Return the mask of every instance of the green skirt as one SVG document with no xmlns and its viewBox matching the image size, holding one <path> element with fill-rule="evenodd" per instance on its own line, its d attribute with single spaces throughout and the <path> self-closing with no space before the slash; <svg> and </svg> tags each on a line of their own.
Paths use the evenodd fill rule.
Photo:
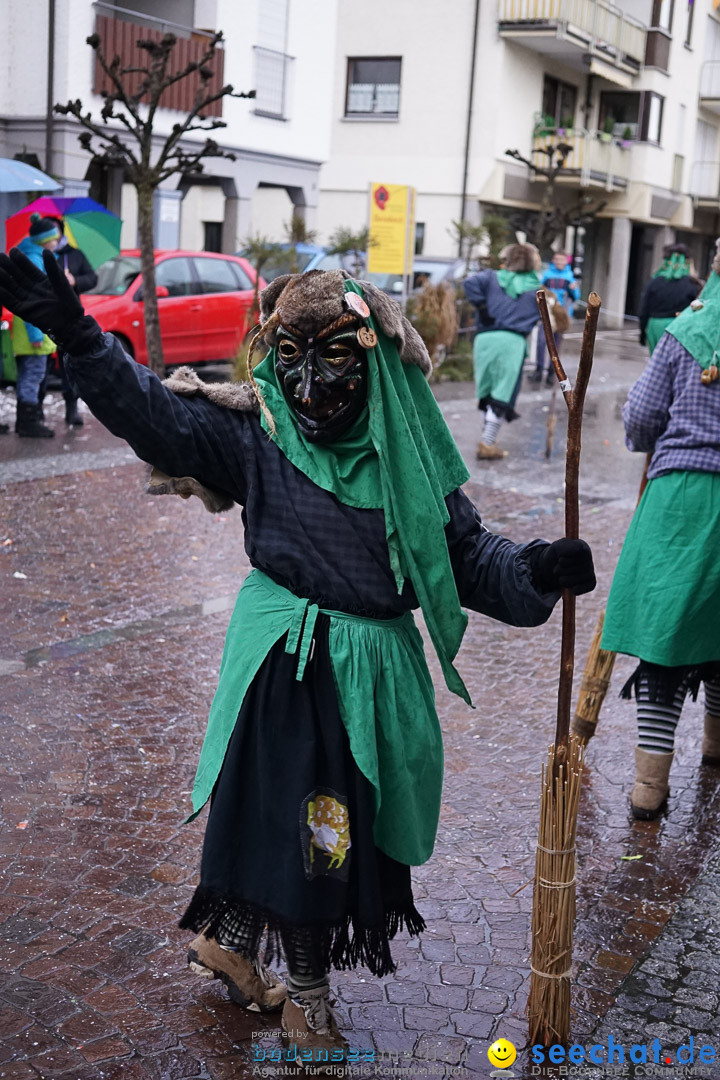
<svg viewBox="0 0 720 1080">
<path fill-rule="evenodd" d="M 647 345 L 650 355 L 652 355 L 660 339 L 669 325 L 674 321 L 674 317 L 666 317 L 662 318 L 649 318 L 645 332 Z"/>
<path fill-rule="evenodd" d="M 716 549 L 720 532 L 720 473 L 674 471 L 650 481 L 632 521 L 622 549 L 608 599 L 601 647 L 605 650 L 629 654 L 650 663 L 671 667 L 698 664 L 720 660 L 720 561 Z"/>
<path fill-rule="evenodd" d="M 374 790 L 375 816 L 373 831 L 375 846 L 400 863 L 419 866 L 431 856 L 438 824 L 443 774 L 442 736 L 434 702 L 434 692 L 421 637 L 411 612 L 390 620 L 375 620 L 322 609 L 284 588 L 255 568 L 244 582 L 227 632 L 218 688 L 213 701 L 192 794 L 193 818 L 209 798 L 220 772 L 242 703 L 266 656 L 277 642 L 285 638 L 285 653 L 298 655 L 296 679 L 301 680 L 312 653 L 314 627 L 319 610 L 330 617 L 330 658 L 341 718 L 348 734 L 352 757 Z"/>
<path fill-rule="evenodd" d="M 479 402 L 487 400 L 507 405 L 511 402 L 526 353 L 526 338 L 518 333 L 507 331 L 487 331 L 475 336 L 473 348 L 474 371 L 477 397 Z"/>
</svg>

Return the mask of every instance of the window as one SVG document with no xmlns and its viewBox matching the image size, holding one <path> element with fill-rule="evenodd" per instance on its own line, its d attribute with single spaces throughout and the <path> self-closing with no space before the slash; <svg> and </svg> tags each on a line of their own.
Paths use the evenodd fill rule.
<svg viewBox="0 0 720 1080">
<path fill-rule="evenodd" d="M 423 253 L 425 237 L 425 223 L 417 222 L 415 224 L 415 236 L 414 255 L 422 255 Z"/>
<path fill-rule="evenodd" d="M 674 0 L 653 0 L 651 20 L 651 27 L 665 30 L 668 34 L 671 32 L 674 6 Z"/>
<path fill-rule="evenodd" d="M 204 236 L 203 250 L 218 253 L 222 251 L 222 222 L 203 222 Z"/>
<path fill-rule="evenodd" d="M 292 57 L 283 52 L 278 52 L 255 45 L 255 85 L 256 91 L 255 114 L 276 119 L 287 119 L 288 86 Z"/>
<path fill-rule="evenodd" d="M 167 287 L 170 297 L 174 297 L 191 295 L 197 292 L 193 277 L 190 259 L 182 257 L 164 260 L 157 265 L 156 272 L 156 285 Z"/>
<path fill-rule="evenodd" d="M 577 88 L 571 84 L 566 83 L 545 74 L 543 88 L 543 116 L 546 124 L 553 123 L 555 127 L 568 129 L 573 127 L 576 109 L 577 95 Z"/>
<path fill-rule="evenodd" d="M 401 58 L 356 58 L 348 60 L 347 87 L 345 113 L 346 117 L 373 117 L 398 118 L 399 112 Z"/>
<path fill-rule="evenodd" d="M 688 0 L 687 5 L 685 42 L 684 43 L 687 47 L 691 47 L 691 42 L 693 25 L 693 21 L 695 6 L 694 0 Z"/>
<path fill-rule="evenodd" d="M 232 262 L 228 262 L 227 264 L 231 269 L 237 279 L 239 289 L 245 291 L 253 289 L 253 282 L 243 268 L 238 263 Z"/>
<path fill-rule="evenodd" d="M 636 139 L 659 144 L 661 136 L 664 98 L 653 92 L 633 92 L 611 91 L 600 93 L 599 129 L 618 138 Z"/>
<path fill-rule="evenodd" d="M 200 281 L 200 292 L 204 294 L 231 292 L 238 290 L 238 284 L 230 264 L 224 259 L 195 258 L 194 262 Z"/>
</svg>

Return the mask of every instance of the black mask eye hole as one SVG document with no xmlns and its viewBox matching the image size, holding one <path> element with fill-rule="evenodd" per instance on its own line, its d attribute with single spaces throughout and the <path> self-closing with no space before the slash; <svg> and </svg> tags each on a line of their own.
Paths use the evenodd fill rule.
<svg viewBox="0 0 720 1080">
<path fill-rule="evenodd" d="M 323 360 L 335 365 L 339 366 L 345 363 L 355 355 L 354 351 L 347 345 L 340 343 L 327 345 L 322 351 L 320 355 Z"/>
<path fill-rule="evenodd" d="M 278 352 L 281 359 L 286 363 L 290 363 L 297 359 L 301 355 L 300 350 L 295 343 L 287 339 L 282 339 L 278 345 Z"/>
</svg>

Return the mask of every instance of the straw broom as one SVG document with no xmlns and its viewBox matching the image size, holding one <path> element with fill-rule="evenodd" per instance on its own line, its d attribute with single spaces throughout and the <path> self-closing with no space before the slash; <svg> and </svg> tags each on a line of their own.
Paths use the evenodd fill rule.
<svg viewBox="0 0 720 1080">
<path fill-rule="evenodd" d="M 615 663 L 616 653 L 601 649 L 600 645 L 604 623 L 605 609 L 599 616 L 589 651 L 581 684 L 575 714 L 572 725 L 572 731 L 585 745 L 595 733 L 601 708 L 607 692 Z M 652 456 L 648 453 L 638 495 L 638 506 L 647 483 L 648 467 Z"/>
<path fill-rule="evenodd" d="M 575 619 L 575 597 L 567 588 L 563 593 L 562 643 L 555 743 L 549 747 L 547 760 L 542 771 L 539 837 L 536 856 L 532 927 L 531 980 L 528 1007 L 530 1043 L 547 1046 L 553 1043 L 567 1044 L 570 1036 L 570 981 L 575 900 L 575 842 L 582 767 L 582 744 L 570 731 L 570 711 L 574 663 Z M 589 297 L 576 386 L 573 390 L 557 355 L 544 293 L 539 291 L 538 302 L 549 353 L 568 407 L 565 501 L 565 533 L 571 539 L 579 536 L 578 484 L 583 404 L 592 365 L 594 343 L 601 300 L 594 291 Z"/>
</svg>

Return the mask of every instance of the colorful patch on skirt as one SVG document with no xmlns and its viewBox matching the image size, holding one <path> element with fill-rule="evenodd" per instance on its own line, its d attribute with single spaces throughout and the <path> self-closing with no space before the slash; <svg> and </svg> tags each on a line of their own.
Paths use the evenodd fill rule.
<svg viewBox="0 0 720 1080">
<path fill-rule="evenodd" d="M 345 881 L 349 880 L 351 838 L 347 798 L 328 788 L 317 788 L 302 801 L 300 815 L 300 828 L 305 874 L 308 879 L 323 875 Z"/>
</svg>

